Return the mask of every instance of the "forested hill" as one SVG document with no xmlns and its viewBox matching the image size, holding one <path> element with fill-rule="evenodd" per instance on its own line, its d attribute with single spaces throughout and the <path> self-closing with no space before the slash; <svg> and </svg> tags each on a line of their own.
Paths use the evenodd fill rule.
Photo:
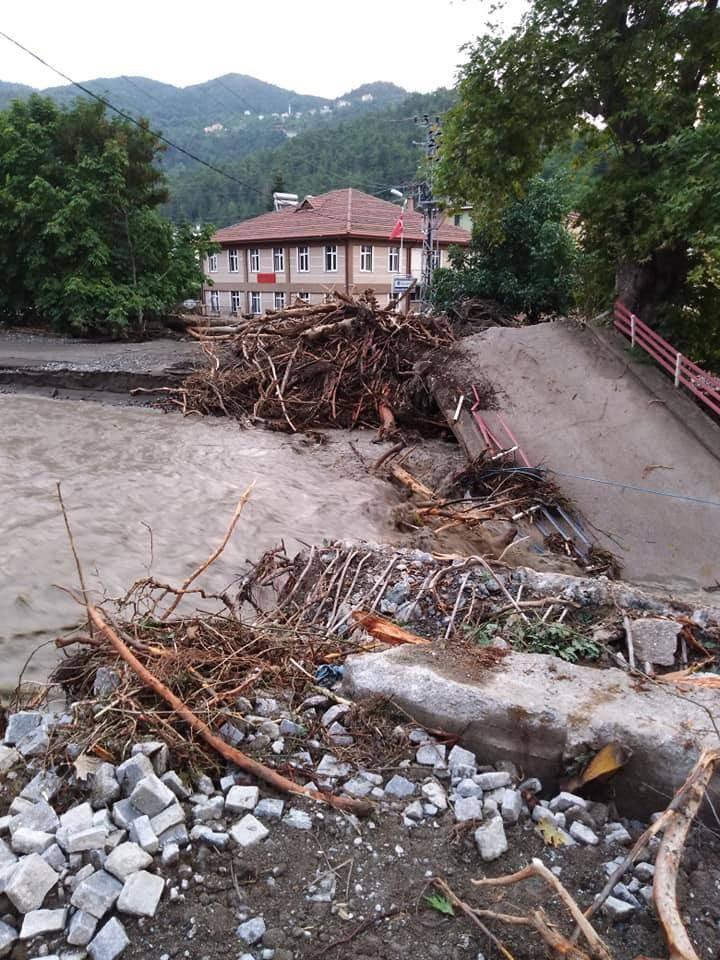
<svg viewBox="0 0 720 960">
<path fill-rule="evenodd" d="M 181 88 L 142 77 L 97 78 L 83 83 L 86 88 L 132 116 L 148 118 L 151 126 L 182 146 L 214 162 L 231 159 L 277 145 L 309 129 L 335 122 L 336 119 L 372 113 L 404 99 L 408 94 L 404 89 L 387 82 L 369 83 L 336 99 L 301 94 L 242 74 L 229 74 L 203 83 Z M 35 92 L 50 97 L 58 103 L 67 104 L 83 94 L 73 85 L 58 86 L 39 91 L 25 85 L 0 82 L 0 109 L 4 109 L 13 99 L 26 97 Z M 177 151 L 169 150 L 163 160 L 169 170 L 183 158 Z"/>
<path fill-rule="evenodd" d="M 221 165 L 235 180 L 222 176 L 188 160 L 174 166 L 169 172 L 171 198 L 166 210 L 173 219 L 213 223 L 217 228 L 271 209 L 273 188 L 304 195 L 320 193 L 332 189 L 351 186 L 389 199 L 389 189 L 415 179 L 424 159 L 422 149 L 418 144 L 424 132 L 412 121 L 415 116 L 442 114 L 454 100 L 455 92 L 443 89 L 427 95 L 412 94 L 396 105 L 354 118 L 333 121 L 311 129 L 277 146 L 244 156 L 239 152 L 236 159 Z"/>
</svg>

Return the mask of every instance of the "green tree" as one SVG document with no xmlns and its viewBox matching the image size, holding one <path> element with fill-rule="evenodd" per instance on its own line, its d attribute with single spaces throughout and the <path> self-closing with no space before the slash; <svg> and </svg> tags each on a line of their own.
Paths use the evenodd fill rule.
<svg viewBox="0 0 720 960">
<path fill-rule="evenodd" d="M 720 16 L 714 0 L 535 0 L 520 25 L 506 37 L 493 30 L 473 43 L 459 83 L 459 103 L 450 112 L 444 130 L 440 177 L 444 192 L 455 200 L 472 202 L 481 215 L 498 218 L 503 207 L 541 167 L 548 153 L 580 136 L 599 161 L 578 197 L 584 246 L 597 265 L 606 265 L 605 276 L 629 307 L 653 323 L 665 305 L 698 299 L 697 274 L 701 270 L 710 297 L 715 275 L 706 262 L 717 255 L 717 225 L 720 221 L 720 103 L 718 96 L 720 69 Z"/>
<path fill-rule="evenodd" d="M 537 321 L 541 314 L 563 312 L 568 309 L 577 275 L 577 245 L 565 224 L 566 207 L 558 184 L 538 177 L 531 182 L 524 196 L 509 203 L 504 209 L 499 223 L 481 222 L 477 225 L 469 249 L 457 248 L 451 253 L 451 267 L 438 269 L 433 276 L 432 300 L 442 310 L 466 298 L 493 299 L 515 310 L 525 312 L 531 321 Z"/>
<path fill-rule="evenodd" d="M 164 176 L 155 165 L 161 146 L 149 130 L 120 119 L 108 119 L 101 104 L 83 101 L 64 109 L 36 95 L 23 102 L 16 101 L 0 118 L 0 314 L 9 320 L 31 317 L 50 322 L 55 329 L 78 334 L 90 332 L 120 335 L 130 331 L 143 332 L 148 318 L 161 316 L 180 299 L 196 293 L 202 282 L 201 257 L 208 244 L 210 231 L 175 226 L 160 215 L 158 208 L 167 198 Z"/>
</svg>

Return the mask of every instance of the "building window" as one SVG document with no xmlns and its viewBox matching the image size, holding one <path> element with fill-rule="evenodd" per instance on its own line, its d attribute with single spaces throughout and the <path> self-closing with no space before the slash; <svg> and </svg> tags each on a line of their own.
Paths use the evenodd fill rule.
<svg viewBox="0 0 720 960">
<path fill-rule="evenodd" d="M 325 245 L 325 272 L 337 272 L 337 247 L 335 244 Z"/>
<path fill-rule="evenodd" d="M 299 246 L 297 249 L 297 266 L 298 272 L 309 272 L 310 266 L 309 261 L 310 259 L 308 246 Z"/>
<path fill-rule="evenodd" d="M 284 258 L 284 249 L 281 247 L 273 247 L 273 268 L 275 273 L 281 273 L 285 271 Z"/>
<path fill-rule="evenodd" d="M 373 247 L 370 245 L 362 245 L 360 253 L 360 272 L 372 272 L 373 268 Z"/>
<path fill-rule="evenodd" d="M 274 307 L 279 310 L 285 307 L 285 292 L 274 292 Z"/>
<path fill-rule="evenodd" d="M 228 264 L 229 272 L 239 272 L 239 261 L 238 252 L 237 248 L 232 248 L 228 250 Z"/>
<path fill-rule="evenodd" d="M 210 273 L 216 273 L 218 270 L 218 257 L 217 253 L 215 253 L 208 256 L 208 269 Z"/>
<path fill-rule="evenodd" d="M 431 258 L 431 269 L 434 270 L 438 269 L 441 265 L 441 251 L 438 249 L 432 251 Z"/>
<path fill-rule="evenodd" d="M 241 293 L 238 291 L 231 291 L 231 310 L 233 314 L 238 314 L 241 310 Z"/>
<path fill-rule="evenodd" d="M 399 247 L 390 247 L 388 251 L 388 271 L 391 273 L 399 273 L 400 269 L 400 254 Z"/>
<path fill-rule="evenodd" d="M 310 303 L 310 294 L 306 292 L 297 292 L 297 299 L 302 301 L 306 303 Z"/>
<path fill-rule="evenodd" d="M 210 306 L 211 312 L 216 314 L 220 312 L 220 302 L 219 291 L 212 290 L 210 293 Z"/>
<path fill-rule="evenodd" d="M 249 295 L 249 301 L 250 313 L 254 315 L 262 314 L 262 292 L 252 291 Z"/>
<path fill-rule="evenodd" d="M 454 217 L 454 225 L 458 228 L 461 224 L 461 215 L 459 214 L 455 214 Z"/>
<path fill-rule="evenodd" d="M 250 248 L 248 252 L 249 254 L 249 271 L 255 273 L 259 272 L 260 268 L 260 253 L 259 248 Z"/>
</svg>

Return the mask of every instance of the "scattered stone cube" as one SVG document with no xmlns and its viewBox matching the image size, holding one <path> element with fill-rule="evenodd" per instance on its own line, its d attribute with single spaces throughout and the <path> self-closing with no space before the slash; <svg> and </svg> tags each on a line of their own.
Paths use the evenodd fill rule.
<svg viewBox="0 0 720 960">
<path fill-rule="evenodd" d="M 522 810 L 523 800 L 520 792 L 516 790 L 508 790 L 505 791 L 500 808 L 503 821 L 509 824 L 515 824 L 519 819 Z"/>
<path fill-rule="evenodd" d="M 549 808 L 553 812 L 558 811 L 563 812 L 574 806 L 585 808 L 587 807 L 587 801 L 583 798 L 568 792 L 562 792 L 550 801 Z"/>
<path fill-rule="evenodd" d="M 60 837 L 60 830 L 58 833 L 58 840 L 68 853 L 75 853 L 89 851 L 104 847 L 108 832 L 106 827 L 102 826 L 91 826 L 91 827 L 67 833 L 64 838 L 64 843 Z"/>
<path fill-rule="evenodd" d="M 576 819 L 571 825 L 569 829 L 570 836 L 575 840 L 585 845 L 596 846 L 599 842 L 599 838 L 591 828 Z"/>
<path fill-rule="evenodd" d="M 14 748 L 0 744 L 0 775 L 3 775 L 9 771 L 20 761 L 21 757 L 20 753 Z M 9 927 L 7 929 L 13 929 Z M 2 942 L 0 938 L 0 943 Z"/>
<path fill-rule="evenodd" d="M 456 799 L 454 806 L 454 813 L 456 821 L 461 822 L 472 820 L 481 820 L 483 815 L 481 798 L 471 796 L 469 797 L 460 797 Z"/>
<path fill-rule="evenodd" d="M 370 794 L 373 788 L 373 784 L 361 777 L 355 777 L 345 783 L 342 788 L 343 792 L 355 798 L 363 798 Z"/>
<path fill-rule="evenodd" d="M 428 766 L 436 766 L 445 764 L 446 749 L 445 745 L 430 743 L 422 744 L 417 750 L 415 759 L 418 764 Z"/>
<path fill-rule="evenodd" d="M 104 666 L 99 666 L 96 671 L 93 687 L 93 695 L 100 698 L 111 695 L 120 685 L 120 676 L 117 670 Z"/>
<path fill-rule="evenodd" d="M 328 728 L 342 716 L 349 711 L 349 706 L 344 704 L 334 704 L 327 709 L 321 716 L 321 721 L 322 725 Z"/>
<path fill-rule="evenodd" d="M 473 778 L 475 781 L 484 791 L 488 791 L 509 786 L 511 782 L 510 774 L 505 771 L 492 771 L 476 774 Z"/>
<path fill-rule="evenodd" d="M 254 917 L 239 925 L 236 931 L 238 938 L 249 945 L 254 945 L 261 941 L 266 931 L 266 925 L 263 917 Z"/>
<path fill-rule="evenodd" d="M 196 782 L 198 791 L 207 796 L 211 796 L 216 792 L 212 780 L 206 774 L 202 774 L 197 777 Z"/>
<path fill-rule="evenodd" d="M 301 737 L 305 735 L 307 731 L 305 727 L 289 719 L 283 719 L 280 723 L 280 734 L 284 736 L 297 737 Z"/>
<path fill-rule="evenodd" d="M 25 914 L 21 930 L 19 935 L 21 940 L 31 939 L 37 936 L 64 930 L 68 908 L 58 909 L 39 909 L 31 911 Z"/>
<path fill-rule="evenodd" d="M 24 914 L 40 908 L 47 894 L 57 882 L 58 875 L 38 854 L 34 853 L 27 856 L 14 867 L 12 874 L 6 883 L 4 892 L 19 912 Z"/>
<path fill-rule="evenodd" d="M 116 769 L 111 763 L 101 763 L 93 775 L 93 783 L 91 797 L 91 803 L 93 807 L 98 808 L 102 807 L 117 800 L 120 796 L 121 788 L 116 775 Z"/>
<path fill-rule="evenodd" d="M 137 871 L 145 869 L 152 861 L 152 857 L 141 847 L 137 844 L 132 842 L 123 842 L 108 855 L 103 868 L 119 880 L 124 881 L 131 874 Z"/>
<path fill-rule="evenodd" d="M 161 778 L 162 782 L 172 791 L 179 800 L 186 800 L 190 795 L 190 791 L 176 772 L 171 770 L 165 773 Z"/>
<path fill-rule="evenodd" d="M 492 861 L 500 857 L 508 848 L 503 822 L 501 817 L 496 816 L 477 828 L 474 834 L 476 844 L 481 857 L 486 862 Z"/>
<path fill-rule="evenodd" d="M 476 772 L 476 758 L 474 753 L 459 746 L 455 745 L 450 751 L 447 760 L 447 764 L 451 774 L 454 777 L 471 778 Z"/>
<path fill-rule="evenodd" d="M 612 894 L 620 900 L 630 904 L 636 909 L 641 909 L 642 905 L 638 899 L 634 895 L 625 883 L 618 883 L 613 887 Z"/>
<path fill-rule="evenodd" d="M 129 944 L 129 940 L 122 924 L 117 918 L 113 917 L 105 924 L 88 945 L 88 952 L 92 960 L 116 960 Z"/>
<path fill-rule="evenodd" d="M 54 843 L 41 854 L 44 861 L 49 864 L 52 868 L 58 872 L 64 870 L 67 865 L 67 861 L 65 855 L 59 845 Z"/>
<path fill-rule="evenodd" d="M 180 857 L 180 848 L 178 844 L 174 842 L 168 842 L 163 848 L 161 854 L 161 862 L 163 866 L 171 866 L 177 863 Z"/>
<path fill-rule="evenodd" d="M 189 844 L 189 837 L 185 824 L 179 824 L 166 831 L 158 837 L 158 844 L 161 851 L 168 843 L 176 843 L 183 848 Z"/>
<path fill-rule="evenodd" d="M 54 843 L 54 837 L 52 834 L 23 827 L 21 827 L 14 832 L 11 843 L 13 851 L 18 854 L 42 853 Z"/>
<path fill-rule="evenodd" d="M 59 820 L 60 828 L 74 830 L 88 828 L 93 824 L 93 811 L 90 803 L 85 802 L 77 806 L 60 815 Z"/>
<path fill-rule="evenodd" d="M 92 876 L 96 868 L 91 864 L 87 864 L 82 867 L 73 875 L 65 881 L 72 893 L 85 879 Z M 76 869 L 76 864 L 72 862 L 76 857 L 82 859 L 80 855 L 72 855 L 70 869 Z"/>
<path fill-rule="evenodd" d="M 651 864 L 646 862 L 640 862 L 635 867 L 633 872 L 635 877 L 642 883 L 651 883 L 653 880 L 655 871 L 655 867 Z"/>
<path fill-rule="evenodd" d="M 56 831 L 59 825 L 59 819 L 54 809 L 45 800 L 41 800 L 36 803 L 32 803 L 14 816 L 10 824 L 10 833 L 13 834 L 18 828 L 25 828 L 52 833 Z"/>
<path fill-rule="evenodd" d="M 82 910 L 77 910 L 70 919 L 66 940 L 67 939 L 68 944 L 75 946 L 85 946 L 89 943 L 93 936 L 97 927 L 98 922 L 96 918 Z"/>
<path fill-rule="evenodd" d="M 273 798 L 262 798 L 254 809 L 254 814 L 256 817 L 270 820 L 278 820 L 282 817 L 284 806 L 284 800 Z"/>
<path fill-rule="evenodd" d="M 41 725 L 19 741 L 16 744 L 17 749 L 23 757 L 37 757 L 45 754 L 49 746 L 50 741 L 46 725 Z"/>
<path fill-rule="evenodd" d="M 154 768 L 149 758 L 141 753 L 132 756 L 122 763 L 116 769 L 116 776 L 122 787 L 124 793 L 127 797 L 131 793 L 140 781 L 146 777 L 154 774 Z"/>
<path fill-rule="evenodd" d="M 233 841 L 239 846 L 244 848 L 252 846 L 258 843 L 264 839 L 269 835 L 269 831 L 253 814 L 248 814 L 230 827 L 230 832 Z"/>
<path fill-rule="evenodd" d="M 16 929 L 3 921 L 0 921 L 0 957 L 6 956 L 11 950 L 18 937 L 18 933 Z"/>
<path fill-rule="evenodd" d="M 389 780 L 384 789 L 386 795 L 400 799 L 404 799 L 413 795 L 416 791 L 416 784 L 404 777 L 396 774 Z"/>
<path fill-rule="evenodd" d="M 169 750 L 167 744 L 162 741 L 157 740 L 153 741 L 147 741 L 134 745 L 131 751 L 132 755 L 143 754 L 150 759 L 156 774 L 161 777 L 167 772 L 169 760 Z"/>
<path fill-rule="evenodd" d="M 198 824 L 192 828 L 190 835 L 190 839 L 221 850 L 226 848 L 229 844 L 230 840 L 230 836 L 227 832 L 214 830 L 205 824 Z"/>
<path fill-rule="evenodd" d="M 461 779 L 454 787 L 454 793 L 456 797 L 471 797 L 482 798 L 483 794 L 482 788 L 470 777 Z"/>
<path fill-rule="evenodd" d="M 619 823 L 607 824 L 605 839 L 606 843 L 617 843 L 623 845 L 629 845 L 632 841 L 631 835 L 623 825 Z"/>
<path fill-rule="evenodd" d="M 119 881 L 104 870 L 98 870 L 89 877 L 81 882 L 75 889 L 71 898 L 72 905 L 89 913 L 100 920 L 114 905 L 122 889 L 122 885 Z"/>
<path fill-rule="evenodd" d="M 603 912 L 607 914 L 613 921 L 618 922 L 628 920 L 635 912 L 636 908 L 631 904 L 617 898 L 613 896 L 609 896 L 602 907 Z"/>
<path fill-rule="evenodd" d="M 675 621 L 656 618 L 643 618 L 631 621 L 632 639 L 638 661 L 647 662 L 664 666 L 674 666 L 678 637 L 683 625 Z"/>
<path fill-rule="evenodd" d="M 316 769 L 318 776 L 331 779 L 336 778 L 340 778 L 348 776 L 351 770 L 350 764 L 339 761 L 331 754 L 325 754 L 322 758 Z"/>
<path fill-rule="evenodd" d="M 277 716 L 282 709 L 279 701 L 274 698 L 264 698 L 260 697 L 255 700 L 255 712 L 260 716 L 267 718 Z M 251 712 L 252 708 L 247 700 L 248 709 L 243 710 L 240 704 L 240 700 L 238 700 L 238 709 L 245 713 Z"/>
<path fill-rule="evenodd" d="M 435 781 L 430 781 L 422 785 L 421 790 L 422 795 L 425 800 L 437 808 L 437 810 L 443 810 L 447 809 L 447 796 L 443 787 Z"/>
<path fill-rule="evenodd" d="M 208 798 L 204 803 L 199 803 L 193 807 L 192 816 L 194 822 L 206 822 L 220 819 L 223 815 L 225 807 L 225 800 L 221 795 Z"/>
<path fill-rule="evenodd" d="M 424 818 L 425 812 L 422 804 L 419 800 L 415 800 L 403 809 L 403 817 L 411 821 L 419 821 Z"/>
<path fill-rule="evenodd" d="M 4 739 L 5 744 L 13 745 L 18 743 L 44 725 L 46 721 L 46 717 L 42 712 L 36 711 L 20 711 L 9 716 Z"/>
<path fill-rule="evenodd" d="M 138 845 L 149 854 L 155 854 L 159 849 L 159 842 L 158 837 L 153 828 L 150 819 L 145 815 L 141 815 L 132 821 L 129 827 L 128 832 L 130 840 Z"/>
<path fill-rule="evenodd" d="M 259 800 L 259 789 L 255 786 L 241 786 L 237 785 L 231 787 L 226 796 L 225 801 L 225 812 L 229 814 L 237 814 L 248 811 L 254 810 Z"/>
<path fill-rule="evenodd" d="M 130 800 L 134 807 L 151 818 L 155 816 L 176 800 L 172 792 L 153 772 L 140 780 L 130 794 Z M 140 754 L 136 757 L 144 756 Z"/>
<path fill-rule="evenodd" d="M 51 801 L 56 794 L 61 783 L 61 779 L 55 771 L 51 769 L 41 771 L 27 783 L 20 793 L 20 796 L 34 803 L 44 800 L 47 802 Z"/>
<path fill-rule="evenodd" d="M 117 909 L 121 912 L 137 916 L 154 917 L 165 885 L 163 878 L 143 870 L 141 870 L 127 877 L 117 902 Z"/>
<path fill-rule="evenodd" d="M 297 808 L 291 808 L 284 817 L 282 822 L 286 825 L 294 829 L 305 830 L 310 830 L 312 827 L 312 821 L 309 815 L 304 811 Z"/>
<path fill-rule="evenodd" d="M 158 836 L 175 826 L 185 822 L 185 813 L 181 805 L 177 802 L 173 802 L 162 811 L 151 819 L 150 823 L 153 831 Z"/>
</svg>

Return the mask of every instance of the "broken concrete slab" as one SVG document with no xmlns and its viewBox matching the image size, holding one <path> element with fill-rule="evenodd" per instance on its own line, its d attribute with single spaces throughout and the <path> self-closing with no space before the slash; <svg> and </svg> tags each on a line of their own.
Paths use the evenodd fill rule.
<svg viewBox="0 0 720 960">
<path fill-rule="evenodd" d="M 665 666 L 674 666 L 679 634 L 683 625 L 673 620 L 654 618 L 644 618 L 631 621 L 631 630 L 635 656 L 639 662 L 645 662 Z"/>
<path fill-rule="evenodd" d="M 391 698 L 418 723 L 459 735 L 464 746 L 474 752 L 482 764 L 508 759 L 541 777 L 546 786 L 552 786 L 561 771 L 563 760 L 616 741 L 632 752 L 631 761 L 615 776 L 616 789 L 629 815 L 644 816 L 656 808 L 658 792 L 670 796 L 685 780 L 704 743 L 712 740 L 706 709 L 717 710 L 717 693 L 711 690 L 694 690 L 693 702 L 675 696 L 673 688 L 658 684 L 641 687 L 627 673 L 615 668 L 598 669 L 568 663 L 551 656 L 510 652 L 497 664 L 481 667 L 469 657 L 467 664 L 449 663 L 438 649 L 403 646 L 386 652 L 349 656 L 345 662 L 344 691 L 355 699 Z"/>
</svg>

